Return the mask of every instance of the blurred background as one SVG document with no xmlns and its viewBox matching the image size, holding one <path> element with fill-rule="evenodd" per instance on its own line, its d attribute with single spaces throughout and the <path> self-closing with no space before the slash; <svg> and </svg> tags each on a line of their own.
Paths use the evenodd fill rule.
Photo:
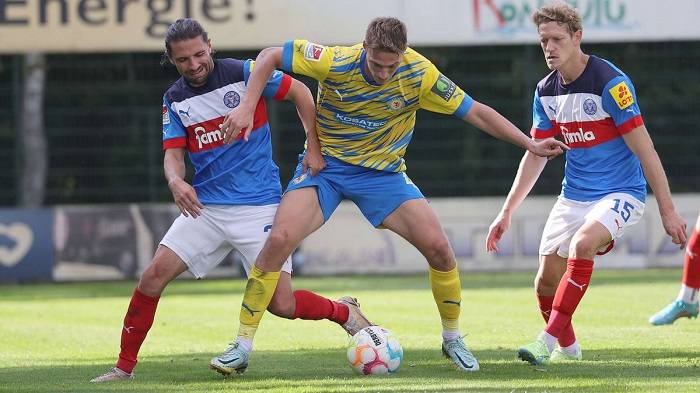
<svg viewBox="0 0 700 393">
<path fill-rule="evenodd" d="M 0 175 L 0 281 L 24 281 L 135 278 L 151 258 L 155 246 L 177 214 L 162 174 L 161 95 L 178 76 L 174 66 L 160 66 L 165 28 L 179 17 L 195 17 L 208 29 L 217 57 L 254 58 L 261 48 L 302 37 L 324 45 L 361 43 L 367 23 L 376 16 L 395 16 L 407 22 L 409 43 L 474 98 L 491 106 L 527 133 L 530 127 L 533 94 L 536 83 L 548 73 L 529 15 L 542 1 L 512 0 L 441 1 L 432 3 L 416 0 L 364 1 L 156 0 L 152 1 L 26 0 L 0 3 L 0 151 L 5 168 Z M 612 61 L 632 78 L 644 119 L 663 163 L 681 215 L 692 225 L 700 205 L 700 177 L 697 161 L 700 139 L 693 126 L 700 123 L 697 99 L 700 95 L 700 29 L 696 22 L 700 8 L 695 0 L 679 0 L 662 7 L 654 0 L 572 0 L 584 17 L 583 51 Z M 522 154 L 519 148 L 495 139 L 455 118 L 421 111 L 407 155 L 408 174 L 430 200 L 444 223 L 463 269 L 486 270 L 535 269 L 539 233 L 562 182 L 563 159 L 550 162 L 516 220 L 500 254 L 486 255 L 482 245 L 487 229 L 509 189 Z M 424 269 L 424 260 L 402 240 L 368 225 L 353 206 L 343 205 L 328 225 L 304 242 L 297 256 L 297 273 L 412 272 Z M 664 236 L 654 201 L 650 198 L 645 219 L 604 264 L 614 267 L 680 266 L 683 257 Z M 286 186 L 305 139 L 293 104 L 268 102 L 275 158 Z M 213 276 L 240 275 L 234 254 Z M 315 92 L 317 82 L 298 76 Z"/>
</svg>

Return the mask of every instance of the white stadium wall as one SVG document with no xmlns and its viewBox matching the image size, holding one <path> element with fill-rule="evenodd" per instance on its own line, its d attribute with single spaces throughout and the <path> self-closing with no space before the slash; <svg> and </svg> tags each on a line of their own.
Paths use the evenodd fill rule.
<svg viewBox="0 0 700 393">
<path fill-rule="evenodd" d="M 0 208 L 0 281 L 63 281 L 117 279 L 135 279 L 148 264 L 159 241 L 179 212 L 173 204 L 132 204 L 128 205 L 70 205 L 38 210 Z M 453 247 L 462 271 L 493 271 L 536 270 L 540 234 L 555 196 L 528 198 L 515 215 L 511 228 L 501 242 L 499 254 L 487 254 L 484 245 L 488 227 L 500 208 L 503 198 L 442 198 L 429 200 L 443 225 Z M 298 273 L 311 275 L 350 274 L 406 274 L 426 271 L 426 261 L 410 244 L 390 231 L 372 228 L 352 203 L 342 202 L 329 222 L 303 242 L 295 257 L 295 267 Z M 682 266 L 683 254 L 664 233 L 655 201 L 649 198 L 643 220 L 617 242 L 612 252 L 595 260 L 600 268 L 630 269 Z M 678 210 L 691 227 L 694 223 L 700 206 L 700 194 L 679 194 L 673 197 Z M 239 258 L 233 253 L 208 277 L 229 277 L 240 276 Z"/>
</svg>

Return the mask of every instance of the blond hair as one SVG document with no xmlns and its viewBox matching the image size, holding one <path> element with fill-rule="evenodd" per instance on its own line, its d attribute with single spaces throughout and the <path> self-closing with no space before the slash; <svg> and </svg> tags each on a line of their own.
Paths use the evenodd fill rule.
<svg viewBox="0 0 700 393">
<path fill-rule="evenodd" d="M 550 22 L 555 22 L 561 25 L 565 25 L 569 33 L 573 34 L 578 31 L 582 30 L 581 16 L 577 10 L 566 3 L 560 2 L 556 2 L 538 9 L 532 14 L 532 20 L 538 28 L 542 24 Z"/>
<path fill-rule="evenodd" d="M 367 48 L 400 54 L 403 54 L 407 46 L 407 30 L 405 24 L 396 18 L 386 17 L 382 17 L 373 19 L 368 26 L 366 33 L 364 42 Z"/>
</svg>

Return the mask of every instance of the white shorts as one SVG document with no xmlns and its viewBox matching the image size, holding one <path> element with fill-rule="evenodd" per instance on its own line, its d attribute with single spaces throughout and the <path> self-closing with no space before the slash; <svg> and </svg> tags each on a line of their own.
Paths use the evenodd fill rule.
<svg viewBox="0 0 700 393">
<path fill-rule="evenodd" d="M 242 256 L 244 269 L 248 275 L 269 234 L 278 204 L 260 206 L 220 205 L 207 205 L 201 210 L 202 215 L 196 218 L 181 216 L 177 217 L 160 243 L 169 248 L 179 256 L 188 267 L 189 271 L 197 278 L 202 278 L 213 268 L 219 264 L 227 254 L 235 248 Z M 289 256 L 281 270 L 290 273 L 292 269 L 291 258 Z"/>
<path fill-rule="evenodd" d="M 571 239 L 581 226 L 588 220 L 595 220 L 604 226 L 610 233 L 613 240 L 622 236 L 627 228 L 639 222 L 643 214 L 645 204 L 628 194 L 624 193 L 612 193 L 597 201 L 582 202 L 570 200 L 560 196 L 551 211 L 543 232 L 539 250 L 539 255 L 550 255 L 556 252 L 561 257 L 568 258 Z"/>
</svg>

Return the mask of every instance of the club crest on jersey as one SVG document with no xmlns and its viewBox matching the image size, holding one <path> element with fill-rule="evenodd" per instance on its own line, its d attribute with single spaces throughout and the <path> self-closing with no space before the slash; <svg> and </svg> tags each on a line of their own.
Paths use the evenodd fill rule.
<svg viewBox="0 0 700 393">
<path fill-rule="evenodd" d="M 590 98 L 588 98 L 584 100 L 583 105 L 583 109 L 585 113 L 591 116 L 595 115 L 597 111 L 597 106 L 594 100 Z"/>
<path fill-rule="evenodd" d="M 166 105 L 163 105 L 162 110 L 162 121 L 163 125 L 166 125 L 170 123 L 170 120 L 168 108 L 167 109 Z"/>
<path fill-rule="evenodd" d="M 304 59 L 314 61 L 319 61 L 325 48 L 322 46 L 309 42 L 305 44 L 304 53 Z"/>
<path fill-rule="evenodd" d="M 621 81 L 620 83 L 609 89 L 609 92 L 619 108 L 622 110 L 630 106 L 634 103 L 634 98 L 630 90 L 625 81 Z"/>
<path fill-rule="evenodd" d="M 233 91 L 229 91 L 224 95 L 223 100 L 224 104 L 228 107 L 230 108 L 234 108 L 238 106 L 240 102 L 240 96 L 237 92 Z"/>
<path fill-rule="evenodd" d="M 431 91 L 446 101 L 449 101 L 451 97 L 452 97 L 456 90 L 456 85 L 448 78 L 441 74 L 440 74 L 437 80 L 433 86 L 432 85 Z"/>
<path fill-rule="evenodd" d="M 401 97 L 397 97 L 390 100 L 388 106 L 390 110 L 397 110 L 402 109 L 405 105 L 404 101 Z"/>
</svg>

